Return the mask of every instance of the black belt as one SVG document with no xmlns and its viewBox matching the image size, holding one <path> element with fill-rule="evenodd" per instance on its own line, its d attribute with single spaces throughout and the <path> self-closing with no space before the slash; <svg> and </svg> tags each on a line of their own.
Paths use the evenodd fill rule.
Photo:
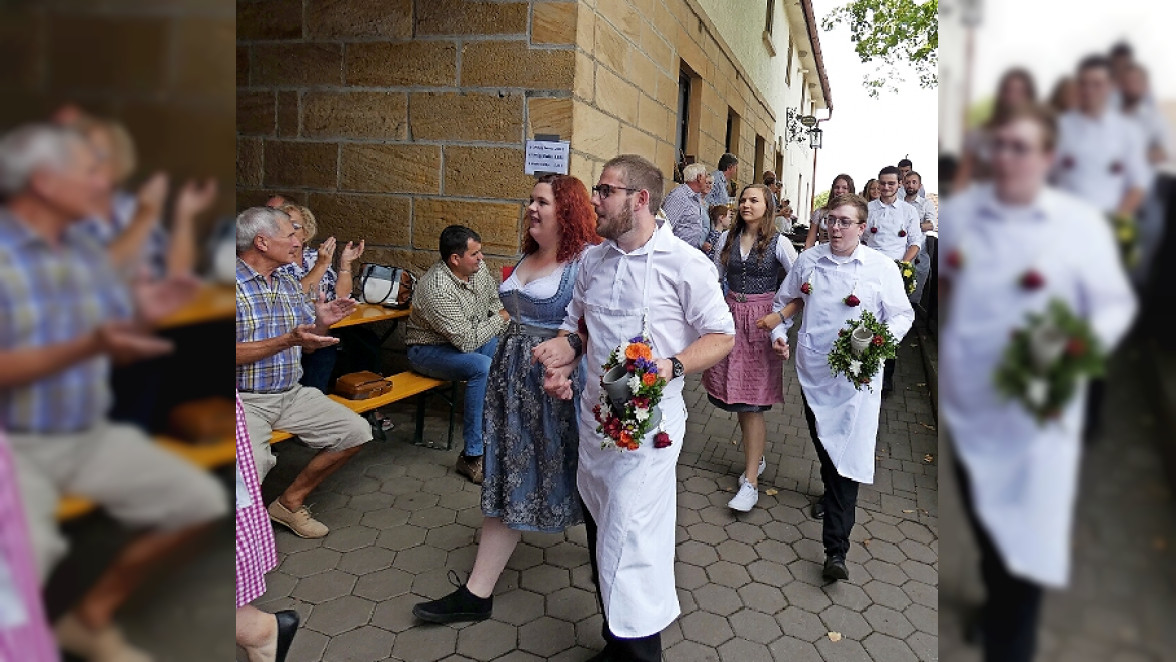
<svg viewBox="0 0 1176 662">
<path fill-rule="evenodd" d="M 507 331 L 507 335 L 525 335 L 542 338 L 553 338 L 558 335 L 559 329 L 534 326 L 511 321 L 508 326 Z"/>
</svg>

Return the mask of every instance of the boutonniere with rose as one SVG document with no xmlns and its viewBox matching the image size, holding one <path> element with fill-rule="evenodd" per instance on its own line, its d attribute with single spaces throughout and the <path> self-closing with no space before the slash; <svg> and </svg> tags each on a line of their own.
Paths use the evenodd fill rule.
<svg viewBox="0 0 1176 662">
<path fill-rule="evenodd" d="M 1076 316 L 1064 301 L 1054 298 L 1044 313 L 1027 315 L 1026 324 L 1013 332 L 994 376 L 996 388 L 1007 398 L 1019 401 L 1040 425 L 1056 419 L 1075 395 L 1081 379 L 1103 374 L 1105 360 L 1097 340 L 1086 321 Z"/>
<path fill-rule="evenodd" d="M 894 260 L 900 271 L 908 295 L 913 294 L 917 286 L 914 266 L 912 262 L 899 260 Z"/>
<path fill-rule="evenodd" d="M 648 431 L 661 423 L 661 413 L 658 406 L 668 379 L 659 374 L 652 353 L 652 343 L 645 336 L 638 336 L 614 349 L 602 368 L 600 402 L 592 408 L 598 425 L 596 432 L 604 436 L 601 449 L 614 447 L 620 450 L 637 450 Z M 663 428 L 654 438 L 654 448 L 665 448 L 673 443 Z"/>
<path fill-rule="evenodd" d="M 858 391 L 867 386 L 872 393 L 871 378 L 878 373 L 885 360 L 896 358 L 897 342 L 884 323 L 878 321 L 871 312 L 864 311 L 859 319 L 846 321 L 848 326 L 839 331 L 828 358 L 828 363 L 834 375 L 844 374 Z"/>
</svg>

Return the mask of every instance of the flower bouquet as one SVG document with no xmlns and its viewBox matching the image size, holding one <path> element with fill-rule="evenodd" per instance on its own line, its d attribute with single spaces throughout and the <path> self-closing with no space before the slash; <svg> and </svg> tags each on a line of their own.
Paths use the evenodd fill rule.
<svg viewBox="0 0 1176 662">
<path fill-rule="evenodd" d="M 865 311 L 858 320 L 847 320 L 848 327 L 840 330 L 828 358 L 828 362 L 834 375 L 844 373 L 858 391 L 864 386 L 874 391 L 869 379 L 880 370 L 884 361 L 896 357 L 897 342 L 886 326 L 875 318 L 872 313 Z"/>
<path fill-rule="evenodd" d="M 1060 416 L 1062 410 L 1074 396 L 1081 378 L 1100 375 L 1103 371 L 1104 357 L 1088 324 L 1076 316 L 1061 299 L 1053 299 L 1045 314 L 1029 314 L 1025 327 L 1014 331 L 995 374 L 996 387 L 1006 398 L 1020 400 L 1040 424 Z"/>
<path fill-rule="evenodd" d="M 645 336 L 638 336 L 616 348 L 603 366 L 600 401 L 592 410 L 598 423 L 597 432 L 604 436 L 601 448 L 615 447 L 621 450 L 637 450 L 647 432 L 661 422 L 661 413 L 657 406 L 668 381 L 659 374 L 652 355 L 651 344 Z M 669 435 L 662 430 L 655 438 L 655 448 L 670 446 Z"/>
<path fill-rule="evenodd" d="M 1128 215 L 1120 214 L 1113 214 L 1110 218 L 1114 234 L 1124 266 L 1132 269 L 1137 263 L 1139 259 L 1138 231 L 1135 219 Z"/>
<path fill-rule="evenodd" d="M 917 286 L 914 265 L 908 261 L 894 260 L 899 269 L 908 295 L 913 294 Z"/>
</svg>

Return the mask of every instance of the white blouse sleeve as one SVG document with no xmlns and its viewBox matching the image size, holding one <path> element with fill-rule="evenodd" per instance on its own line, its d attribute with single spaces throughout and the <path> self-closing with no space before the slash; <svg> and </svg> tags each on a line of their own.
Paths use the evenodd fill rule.
<svg viewBox="0 0 1176 662">
<path fill-rule="evenodd" d="M 778 262 L 783 265 L 786 271 L 791 271 L 794 264 L 798 257 L 798 254 L 789 237 L 785 235 L 781 235 L 777 240 L 775 256 Z"/>
</svg>

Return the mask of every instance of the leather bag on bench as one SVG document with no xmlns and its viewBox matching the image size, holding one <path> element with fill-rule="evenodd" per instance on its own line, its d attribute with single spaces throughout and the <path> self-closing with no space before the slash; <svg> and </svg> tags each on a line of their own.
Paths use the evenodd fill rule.
<svg viewBox="0 0 1176 662">
<path fill-rule="evenodd" d="M 383 394 L 392 389 L 392 383 L 380 375 L 370 371 L 360 371 L 346 374 L 339 377 L 336 382 L 335 393 L 341 397 L 353 400 L 369 399 Z"/>
</svg>

